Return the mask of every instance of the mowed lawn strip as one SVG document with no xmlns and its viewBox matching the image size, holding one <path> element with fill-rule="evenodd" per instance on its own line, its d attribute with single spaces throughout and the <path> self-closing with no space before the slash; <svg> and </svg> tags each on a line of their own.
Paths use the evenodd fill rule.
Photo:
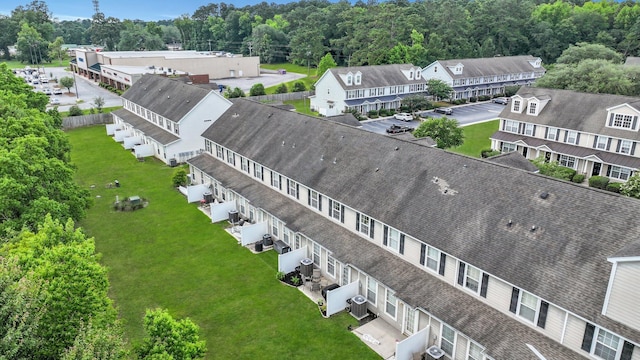
<svg viewBox="0 0 640 360">
<path fill-rule="evenodd" d="M 491 148 L 491 143 L 490 136 L 498 130 L 499 124 L 499 119 L 489 121 L 470 125 L 462 127 L 464 134 L 464 142 L 461 146 L 449 149 L 450 151 L 478 158 L 480 158 L 482 150 Z"/>
<path fill-rule="evenodd" d="M 109 268 L 110 294 L 124 322 L 127 336 L 132 342 L 140 341 L 144 335 L 141 322 L 146 308 L 166 307 L 175 318 L 189 317 L 199 325 L 208 348 L 207 359 L 378 359 L 377 355 L 347 329 L 348 325 L 356 326 L 358 322 L 345 312 L 327 319 L 322 318 L 317 306 L 296 289 L 282 284 L 275 278 L 277 257 L 273 250 L 257 255 L 242 247 L 224 230 L 226 223 L 214 224 L 193 204 L 188 204 L 185 198 L 170 185 L 174 169 L 150 158 L 140 163 L 127 150 L 107 136 L 104 125 L 73 130 L 68 132 L 72 146 L 72 159 L 77 168 L 77 182 L 90 190 L 95 202 L 85 219 L 78 224 L 94 239 L 103 264 Z M 111 208 L 117 194 L 121 198 L 137 195 L 150 201 L 147 208 L 131 212 L 116 212 Z M 107 187 L 117 179 L 122 187 Z"/>
</svg>

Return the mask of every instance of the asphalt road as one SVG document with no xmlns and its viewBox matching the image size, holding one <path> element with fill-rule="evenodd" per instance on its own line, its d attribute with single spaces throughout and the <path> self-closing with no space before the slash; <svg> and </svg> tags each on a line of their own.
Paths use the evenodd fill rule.
<svg viewBox="0 0 640 360">
<path fill-rule="evenodd" d="M 496 104 L 491 102 L 484 102 L 451 107 L 454 108 L 453 115 L 447 117 L 456 119 L 461 126 L 496 119 L 501 111 L 504 109 L 505 105 Z M 402 121 L 389 117 L 372 120 L 367 120 L 362 122 L 362 128 L 369 131 L 381 134 L 386 134 L 386 129 L 393 124 L 410 126 L 415 128 L 419 126 L 420 120 L 414 120 L 410 122 Z M 436 118 L 444 116 L 444 115 L 430 111 L 421 112 L 421 117 L 431 117 Z"/>
</svg>

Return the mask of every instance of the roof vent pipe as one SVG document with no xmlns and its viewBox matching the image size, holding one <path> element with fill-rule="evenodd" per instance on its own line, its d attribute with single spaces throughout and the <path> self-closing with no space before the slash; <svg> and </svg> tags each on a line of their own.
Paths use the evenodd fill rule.
<svg viewBox="0 0 640 360">
<path fill-rule="evenodd" d="M 533 225 L 530 230 L 530 232 L 535 232 L 537 228 L 535 227 L 537 226 Z"/>
</svg>

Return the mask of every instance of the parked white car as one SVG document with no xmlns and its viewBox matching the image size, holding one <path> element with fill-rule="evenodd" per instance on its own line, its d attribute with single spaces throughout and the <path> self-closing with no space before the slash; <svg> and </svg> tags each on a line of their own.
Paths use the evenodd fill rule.
<svg viewBox="0 0 640 360">
<path fill-rule="evenodd" d="M 50 103 L 53 105 L 58 105 L 60 104 L 60 100 L 57 98 L 54 97 L 50 99 Z"/>
<path fill-rule="evenodd" d="M 394 118 L 398 120 L 407 121 L 411 121 L 413 120 L 413 116 L 411 114 L 402 112 L 400 113 L 398 113 L 394 114 Z"/>
<path fill-rule="evenodd" d="M 61 88 L 55 87 L 54 87 L 52 92 L 53 92 L 54 95 L 61 95 L 62 93 L 62 92 Z"/>
</svg>

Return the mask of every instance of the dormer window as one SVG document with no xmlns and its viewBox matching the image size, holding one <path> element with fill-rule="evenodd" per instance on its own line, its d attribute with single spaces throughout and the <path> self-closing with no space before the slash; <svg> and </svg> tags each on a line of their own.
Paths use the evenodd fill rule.
<svg viewBox="0 0 640 360">
<path fill-rule="evenodd" d="M 355 85 L 360 85 L 361 83 L 361 74 L 359 73 L 358 72 L 355 76 Z"/>
<path fill-rule="evenodd" d="M 636 129 L 637 121 L 637 116 L 615 113 L 610 113 L 609 126 L 611 127 L 625 129 L 634 130 Z"/>
<path fill-rule="evenodd" d="M 521 100 L 519 99 L 513 99 L 512 104 L 512 112 L 516 112 L 520 113 L 521 111 Z"/>
<path fill-rule="evenodd" d="M 346 85 L 352 85 L 353 79 L 353 78 L 352 74 L 348 74 L 346 78 Z"/>
<path fill-rule="evenodd" d="M 415 76 L 416 79 L 420 79 L 421 77 L 421 73 L 420 71 L 416 71 Z"/>
<path fill-rule="evenodd" d="M 409 79 L 412 80 L 413 80 L 414 76 L 414 72 L 415 71 L 411 70 L 409 72 Z"/>
<path fill-rule="evenodd" d="M 537 115 L 538 103 L 536 102 L 530 102 L 528 108 L 528 114 L 533 115 Z"/>
</svg>

